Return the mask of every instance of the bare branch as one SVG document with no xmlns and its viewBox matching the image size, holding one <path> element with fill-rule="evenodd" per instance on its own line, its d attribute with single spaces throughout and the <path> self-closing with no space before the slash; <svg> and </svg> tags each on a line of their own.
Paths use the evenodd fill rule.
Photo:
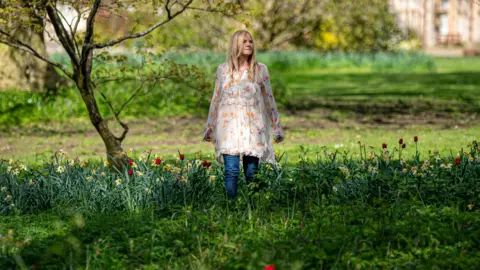
<svg viewBox="0 0 480 270">
<path fill-rule="evenodd" d="M 152 26 L 144 31 L 134 34 L 127 35 L 117 39 L 104 43 L 94 44 L 90 45 L 94 48 L 98 49 L 113 46 L 122 42 L 129 39 L 133 39 L 137 38 L 142 37 L 148 34 L 159 27 L 167 23 L 180 14 L 184 12 L 193 1 L 194 0 L 189 0 L 181 9 L 172 15 L 168 15 L 170 16 L 165 20 L 157 23 Z"/>
<path fill-rule="evenodd" d="M 52 24 L 55 30 L 56 35 L 69 56 L 75 69 L 75 66 L 78 66 L 78 58 L 76 53 L 75 46 L 72 41 L 65 28 L 57 12 L 56 8 L 52 7 L 52 5 L 46 5 L 46 10 L 48 14 Z"/>
<path fill-rule="evenodd" d="M 12 38 L 9 34 L 4 31 L 0 29 L 0 34 L 8 38 L 9 40 L 5 39 L 0 39 L 0 43 L 2 43 L 6 45 L 23 51 L 29 53 L 53 66 L 54 66 L 60 69 L 67 77 L 72 78 L 73 78 L 72 74 L 66 70 L 66 68 L 61 64 L 57 62 L 52 61 L 46 57 L 42 55 L 29 45 L 17 39 Z"/>
<path fill-rule="evenodd" d="M 119 113 L 116 112 L 112 104 L 105 94 L 102 91 L 98 90 L 98 91 L 107 104 L 109 108 L 112 112 L 113 113 L 116 120 L 122 127 L 125 130 L 121 133 L 123 134 L 119 137 L 115 136 L 116 139 L 121 142 L 124 140 L 129 130 L 129 128 L 127 124 L 122 121 L 121 120 L 119 117 Z"/>
<path fill-rule="evenodd" d="M 146 81 L 142 81 L 140 87 L 138 87 L 132 95 L 121 107 L 118 112 L 119 115 L 123 109 L 124 109 L 126 105 L 131 102 L 142 88 Z"/>
<path fill-rule="evenodd" d="M 170 9 L 168 5 L 169 5 L 170 0 L 167 0 L 165 4 L 165 9 L 167 12 L 168 19 L 169 19 L 173 18 L 171 17 L 171 13 Z"/>
<path fill-rule="evenodd" d="M 65 17 L 62 12 L 60 12 L 57 8 L 55 4 L 54 7 L 58 15 L 59 14 L 61 18 L 62 19 L 63 19 L 67 25 L 70 31 L 70 33 L 66 33 L 71 35 L 69 35 L 71 39 L 72 40 L 77 54 L 80 54 L 79 48 L 77 43 L 75 39 L 74 31 L 72 27 L 72 23 L 71 22 L 69 23 L 67 19 Z"/>
<path fill-rule="evenodd" d="M 84 45 L 90 44 L 90 41 L 91 43 L 93 37 L 94 23 L 95 17 L 97 12 L 100 5 L 101 0 L 95 0 L 94 4 L 91 10 L 86 23 L 86 30 L 84 42 Z"/>
<path fill-rule="evenodd" d="M 73 29 L 72 37 L 73 36 L 75 36 L 78 29 L 78 27 L 83 15 L 89 10 L 87 9 L 83 11 L 82 11 L 79 9 L 75 9 L 78 14 L 78 15 L 75 22 Z"/>
</svg>

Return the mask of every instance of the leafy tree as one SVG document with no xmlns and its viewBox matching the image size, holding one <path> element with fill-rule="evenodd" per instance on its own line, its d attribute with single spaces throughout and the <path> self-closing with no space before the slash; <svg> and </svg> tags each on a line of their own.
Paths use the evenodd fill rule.
<svg viewBox="0 0 480 270">
<path fill-rule="evenodd" d="M 263 1 L 251 0 L 244 3 L 250 11 L 252 21 L 247 25 L 251 25 L 255 33 L 255 37 L 258 42 L 260 47 L 266 49 L 287 47 L 294 40 L 301 40 L 304 36 L 308 35 L 319 27 L 322 17 L 322 7 L 329 1 L 323 0 L 271 0 Z"/>
<path fill-rule="evenodd" d="M 163 28 L 167 31 L 166 25 L 189 10 L 212 12 L 218 12 L 229 15 L 235 14 L 240 8 L 237 4 L 220 1 L 182 0 L 111 0 L 107 1 L 97 0 L 31 0 L 27 6 L 20 0 L 2 0 L 3 6 L 0 10 L 0 43 L 32 55 L 44 61 L 58 69 L 75 84 L 87 109 L 90 120 L 105 144 L 108 160 L 113 165 L 119 168 L 124 164 L 126 159 L 121 144 L 128 132 L 128 125 L 119 117 L 122 111 L 137 95 L 150 94 L 151 90 L 160 87 L 163 80 L 176 80 L 204 90 L 208 85 L 201 80 L 202 74 L 197 68 L 178 64 L 165 57 L 151 53 L 152 44 L 149 44 L 148 35 L 157 29 Z M 52 25 L 55 33 L 48 33 L 68 53 L 69 65 L 53 61 L 32 46 L 29 41 L 15 34 L 18 29 L 31 28 L 37 33 L 48 31 L 44 26 L 47 19 Z M 96 21 L 99 16 L 113 16 L 129 11 L 134 18 L 136 9 L 150 10 L 151 22 L 147 25 L 136 25 L 127 31 L 116 36 L 102 35 L 96 31 Z M 124 55 L 110 55 L 106 50 L 123 43 L 144 37 L 150 50 L 145 49 L 137 51 L 143 56 L 139 65 L 128 65 L 129 59 Z M 112 81 L 140 81 L 140 86 L 133 90 L 131 97 L 122 104 L 117 104 L 102 91 L 101 86 Z M 124 128 L 120 137 L 113 133 L 99 110 L 97 98 L 102 98 L 108 105 L 117 121 Z M 74 9 L 78 15 L 75 20 L 69 21 L 61 10 L 62 5 Z M 85 32 L 78 31 L 81 20 L 85 20 Z M 101 53 L 93 53 L 100 49 Z"/>
<path fill-rule="evenodd" d="M 321 24 L 313 33 L 302 40 L 296 40 L 297 43 L 303 44 L 307 47 L 313 47 L 325 51 L 369 52 L 388 51 L 395 49 L 396 45 L 403 37 L 402 33 L 397 25 L 394 15 L 390 11 L 390 5 L 388 1 L 380 0 L 364 0 L 360 1 L 340 0 L 328 1 L 323 8 L 323 20 Z"/>
</svg>

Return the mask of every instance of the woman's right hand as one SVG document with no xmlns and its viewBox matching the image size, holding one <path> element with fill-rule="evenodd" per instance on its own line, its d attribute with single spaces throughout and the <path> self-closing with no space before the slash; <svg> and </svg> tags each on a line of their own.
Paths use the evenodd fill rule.
<svg viewBox="0 0 480 270">
<path fill-rule="evenodd" d="M 207 129 L 209 130 L 205 131 L 203 141 L 210 142 L 212 142 L 212 131 L 211 129 Z"/>
</svg>

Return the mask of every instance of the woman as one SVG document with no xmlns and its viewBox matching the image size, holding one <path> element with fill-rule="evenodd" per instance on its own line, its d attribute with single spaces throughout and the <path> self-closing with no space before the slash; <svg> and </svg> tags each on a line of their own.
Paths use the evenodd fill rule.
<svg viewBox="0 0 480 270">
<path fill-rule="evenodd" d="M 272 138 L 277 143 L 283 142 L 284 138 L 275 101 L 272 92 L 268 70 L 266 65 L 256 62 L 254 42 L 251 34 L 244 30 L 239 30 L 232 35 L 227 55 L 227 62 L 219 65 L 217 69 L 215 88 L 210 106 L 209 113 L 203 140 L 214 143 L 217 161 L 225 164 L 225 186 L 230 199 L 236 198 L 240 159 L 242 155 L 244 172 L 247 182 L 252 182 L 260 161 L 275 163 L 275 155 L 272 144 Z"/>
</svg>

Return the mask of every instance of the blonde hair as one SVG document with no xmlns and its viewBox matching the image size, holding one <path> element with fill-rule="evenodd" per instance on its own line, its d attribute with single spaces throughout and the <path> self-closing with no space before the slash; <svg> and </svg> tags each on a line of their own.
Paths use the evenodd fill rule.
<svg viewBox="0 0 480 270">
<path fill-rule="evenodd" d="M 257 79 L 259 75 L 257 73 L 258 64 L 256 60 L 255 45 L 255 41 L 254 43 L 253 36 L 246 30 L 238 30 L 231 37 L 229 46 L 227 54 L 227 59 L 226 61 L 228 66 L 228 70 L 231 76 L 234 71 L 238 71 L 240 67 L 239 66 L 239 58 L 243 52 L 243 47 L 244 35 L 247 34 L 252 38 L 252 54 L 249 56 L 248 61 L 249 66 L 248 71 L 248 77 L 249 81 L 253 82 Z"/>
</svg>

